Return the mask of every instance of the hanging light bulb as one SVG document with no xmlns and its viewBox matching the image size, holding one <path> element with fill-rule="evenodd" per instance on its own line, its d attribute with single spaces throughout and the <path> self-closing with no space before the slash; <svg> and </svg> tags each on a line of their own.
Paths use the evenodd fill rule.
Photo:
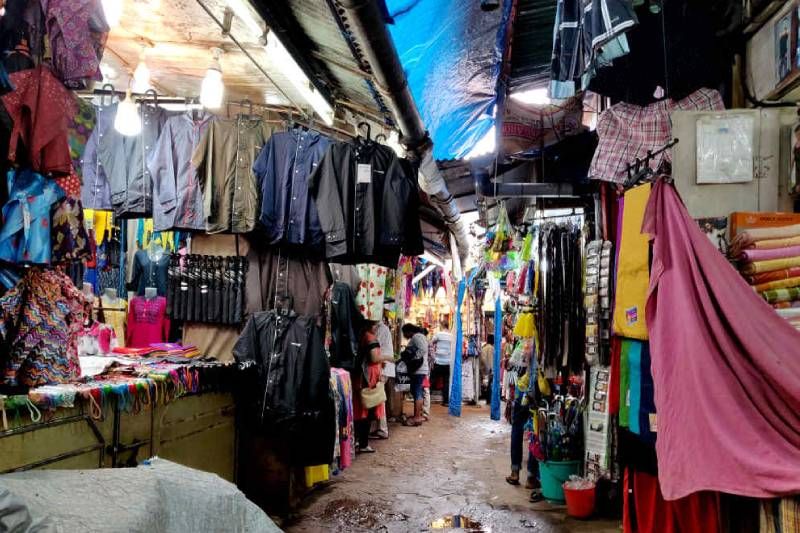
<svg viewBox="0 0 800 533">
<path fill-rule="evenodd" d="M 130 87 L 126 92 L 126 96 L 124 101 L 119 102 L 114 123 L 114 127 L 116 131 L 125 136 L 136 136 L 141 132 L 142 128 L 141 118 L 137 107 L 133 100 Z"/>
<path fill-rule="evenodd" d="M 139 62 L 134 72 L 132 88 L 135 93 L 144 93 L 151 88 L 150 79 L 150 70 L 146 63 L 145 48 L 143 45 L 139 58 Z"/>
<path fill-rule="evenodd" d="M 212 109 L 217 109 L 221 107 L 224 95 L 224 86 L 221 67 L 219 60 L 222 50 L 218 48 L 213 48 L 212 51 L 214 57 L 211 64 L 207 70 L 201 86 L 200 102 L 205 108 Z"/>
<path fill-rule="evenodd" d="M 123 6 L 122 4 L 123 0 L 102 0 L 102 6 L 106 21 L 108 25 L 112 29 L 119 26 L 122 14 Z"/>
</svg>

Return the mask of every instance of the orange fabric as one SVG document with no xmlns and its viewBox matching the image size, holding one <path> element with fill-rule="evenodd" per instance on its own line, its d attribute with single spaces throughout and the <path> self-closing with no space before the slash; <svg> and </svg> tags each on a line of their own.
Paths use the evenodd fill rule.
<svg viewBox="0 0 800 533">
<path fill-rule="evenodd" d="M 759 273 L 747 276 L 748 282 L 752 285 L 756 285 L 773 281 L 783 280 L 794 277 L 800 277 L 800 267 L 792 267 L 780 270 Z"/>
</svg>

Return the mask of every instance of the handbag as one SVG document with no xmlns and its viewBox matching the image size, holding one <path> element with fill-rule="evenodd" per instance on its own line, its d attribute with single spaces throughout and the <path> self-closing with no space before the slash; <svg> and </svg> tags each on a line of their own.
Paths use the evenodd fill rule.
<svg viewBox="0 0 800 533">
<path fill-rule="evenodd" d="M 401 353 L 401 360 L 405 362 L 408 373 L 411 374 L 417 371 L 422 365 L 424 361 L 424 357 L 428 354 L 422 354 L 416 346 L 408 345 Z"/>
<path fill-rule="evenodd" d="M 374 388 L 363 388 L 360 392 L 362 404 L 365 408 L 370 409 L 376 407 L 382 403 L 386 402 L 387 398 L 385 392 L 385 388 L 380 380 Z"/>
</svg>

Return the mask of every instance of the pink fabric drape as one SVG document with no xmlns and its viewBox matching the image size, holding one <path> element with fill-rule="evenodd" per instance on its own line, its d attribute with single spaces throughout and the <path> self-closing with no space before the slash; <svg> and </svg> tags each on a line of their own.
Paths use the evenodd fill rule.
<svg viewBox="0 0 800 533">
<path fill-rule="evenodd" d="M 709 490 L 760 498 L 800 493 L 800 334 L 761 299 L 714 247 L 687 212 L 674 187 L 659 181 L 652 191 L 642 229 L 653 238 L 653 260 L 647 309 L 658 425 L 657 450 L 660 483 L 665 499 L 674 500 L 698 491 Z"/>
</svg>

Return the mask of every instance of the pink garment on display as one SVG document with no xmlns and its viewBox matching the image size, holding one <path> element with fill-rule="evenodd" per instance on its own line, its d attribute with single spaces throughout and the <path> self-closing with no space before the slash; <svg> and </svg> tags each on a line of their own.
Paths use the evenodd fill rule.
<svg viewBox="0 0 800 533">
<path fill-rule="evenodd" d="M 653 259 L 647 308 L 658 431 L 656 447 L 661 489 L 666 500 L 675 500 L 699 491 L 709 490 L 758 498 L 770 498 L 800 493 L 800 334 L 748 285 L 705 236 L 687 211 L 674 187 L 659 180 L 655 185 L 648 204 L 642 230 L 653 238 Z"/>
<path fill-rule="evenodd" d="M 149 300 L 140 296 L 136 296 L 129 301 L 126 342 L 127 347 L 136 348 L 148 347 L 152 344 L 167 342 L 170 328 L 170 322 L 166 315 L 166 298 L 161 296 Z"/>
<path fill-rule="evenodd" d="M 788 247 L 769 249 L 750 249 L 742 252 L 740 258 L 746 261 L 757 261 L 777 259 L 789 257 L 795 257 L 800 256 L 800 246 L 792 246 Z"/>
</svg>

